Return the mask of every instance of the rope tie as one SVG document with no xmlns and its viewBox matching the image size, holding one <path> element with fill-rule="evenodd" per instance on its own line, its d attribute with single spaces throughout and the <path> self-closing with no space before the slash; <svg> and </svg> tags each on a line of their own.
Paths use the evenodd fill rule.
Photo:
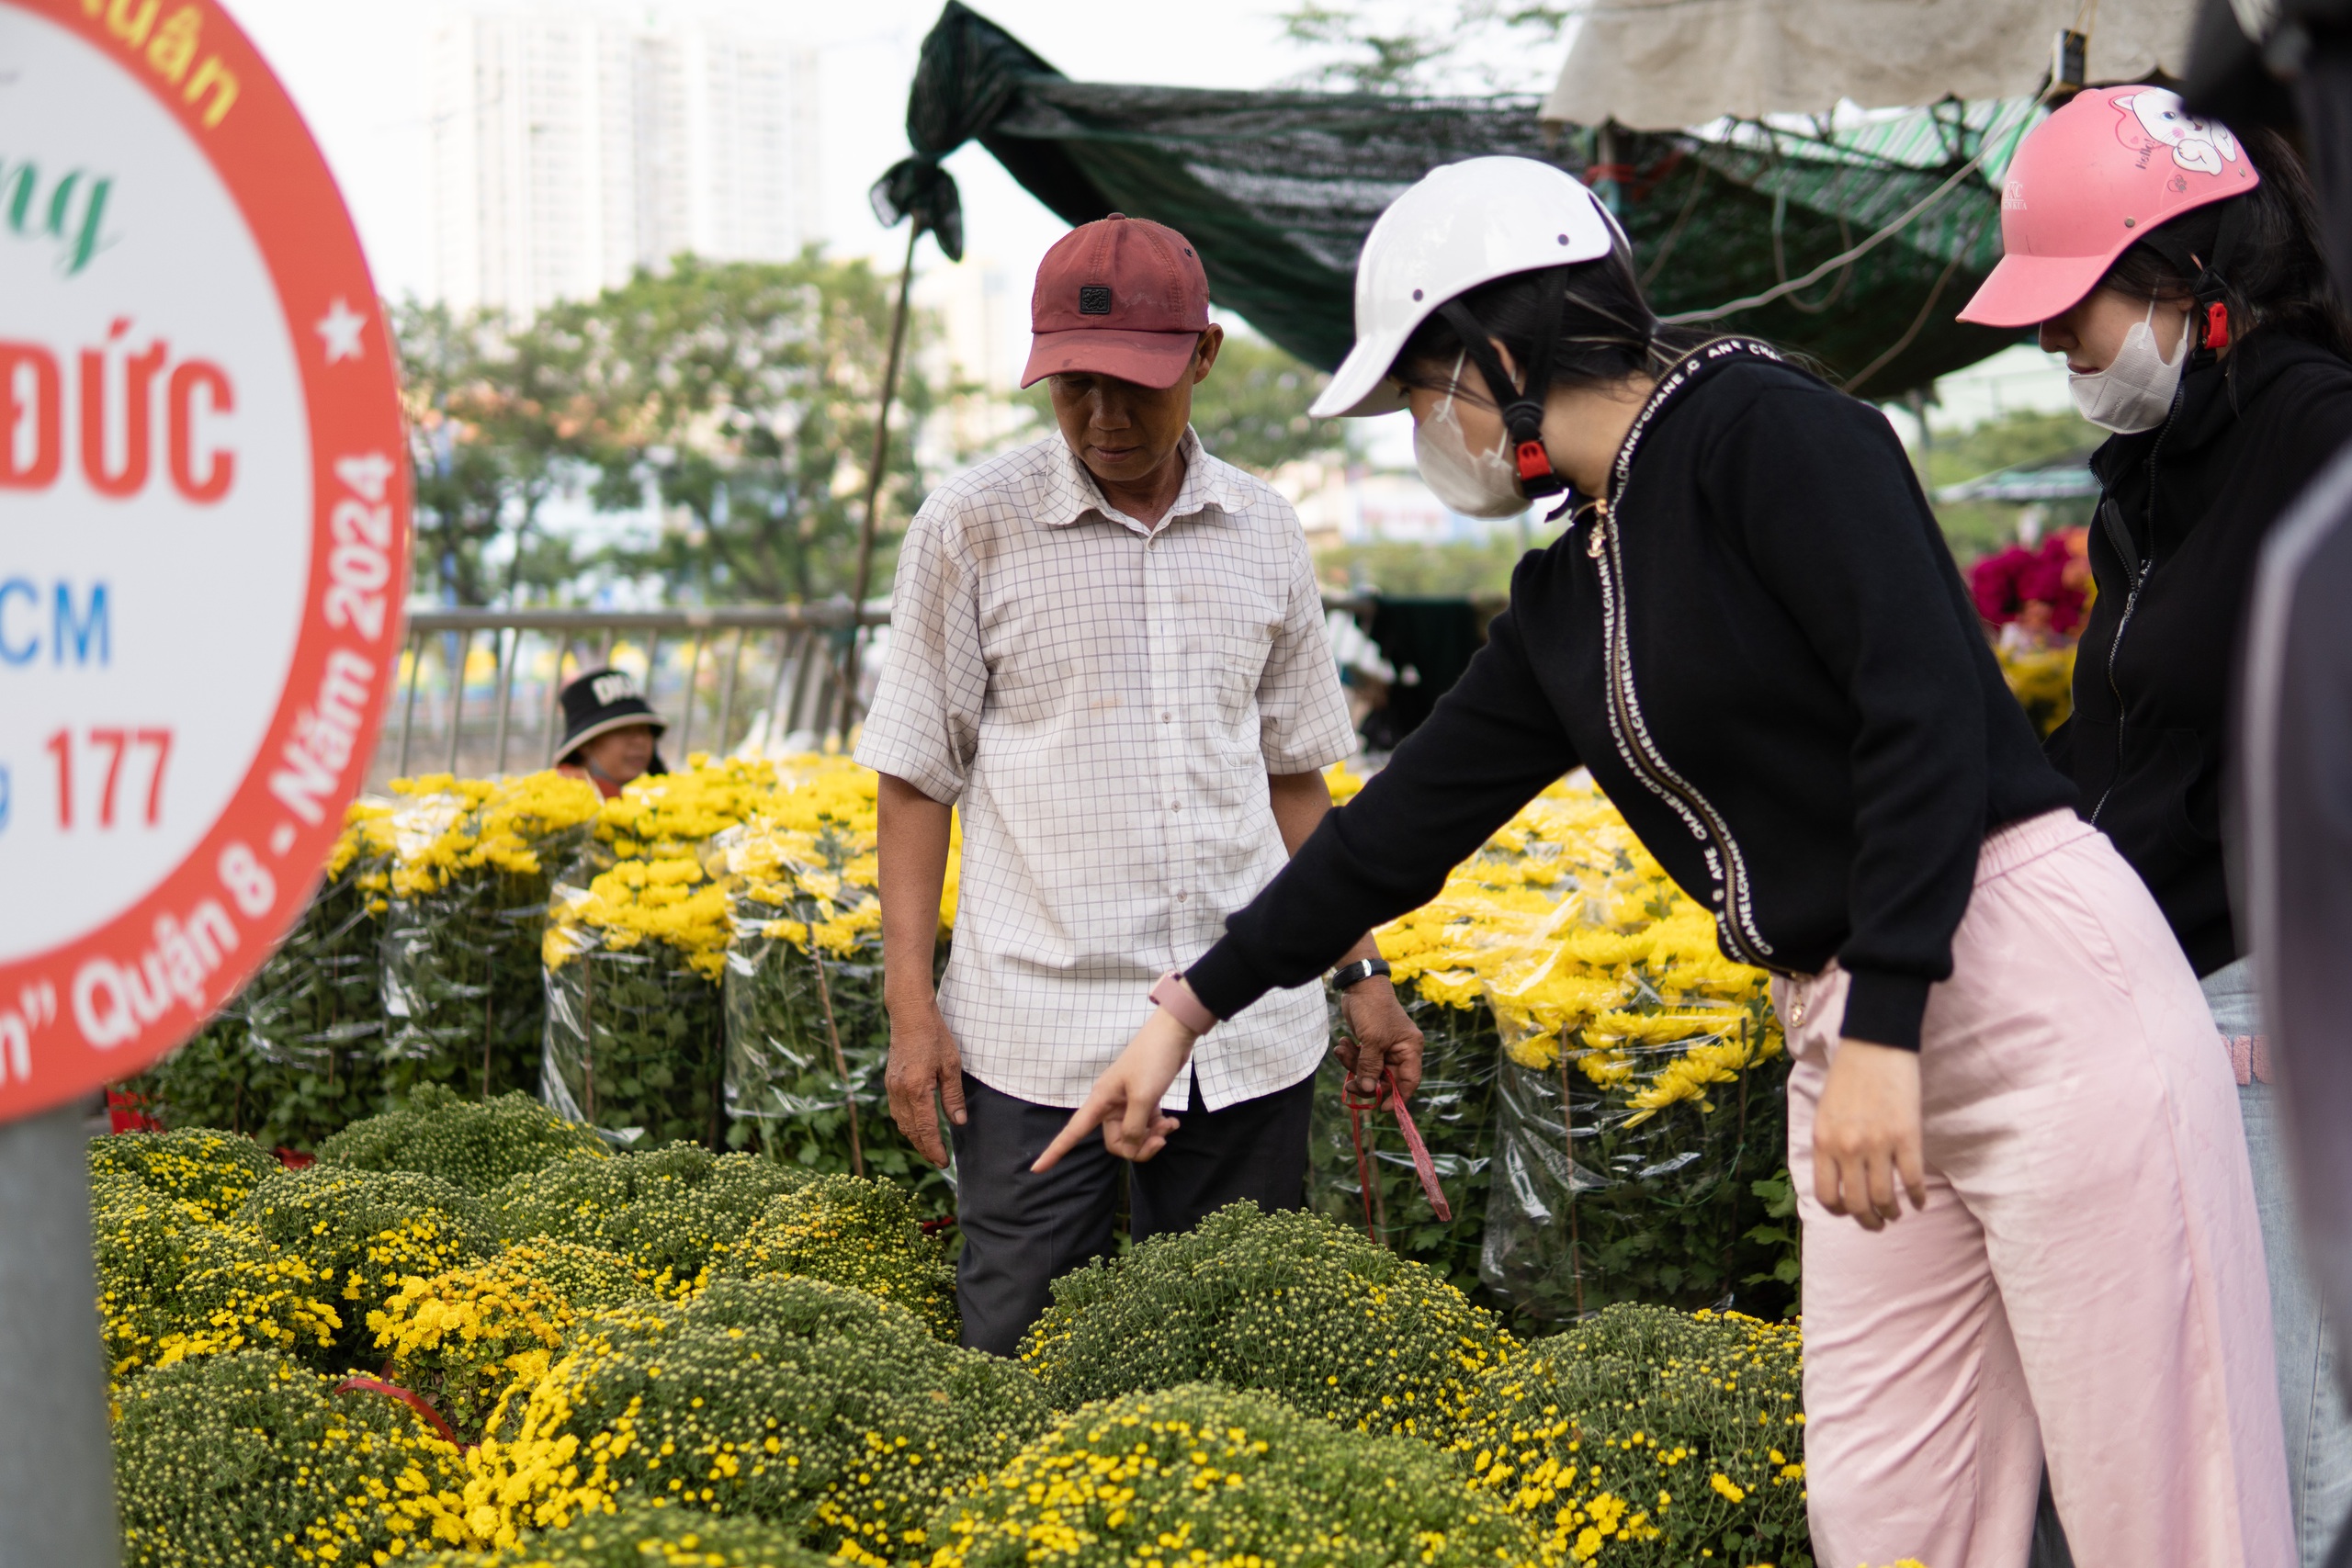
<svg viewBox="0 0 2352 1568">
<path fill-rule="evenodd" d="M 1397 1089 L 1393 1072 L 1384 1067 L 1382 1077 L 1387 1099 L 1412 1159 L 1423 1191 L 1440 1221 L 1451 1222 L 1452 1215 L 1426 1145 Z M 1356 1098 L 1351 1076 L 1342 1090 L 1342 1103 L 1348 1111 L 1363 1205 L 1367 1237 L 1377 1242 L 1374 1223 L 1371 1159 L 1364 1134 L 1365 1112 L 1378 1111 L 1382 1097 L 1377 1091 L 1369 1100 Z"/>
<path fill-rule="evenodd" d="M 471 1450 L 475 1445 L 462 1442 L 450 1426 L 431 1403 L 419 1393 L 386 1380 L 354 1374 L 337 1384 L 332 1392 L 335 1393 L 366 1393 L 394 1399 L 407 1405 L 448 1443 L 464 1450 Z"/>
</svg>

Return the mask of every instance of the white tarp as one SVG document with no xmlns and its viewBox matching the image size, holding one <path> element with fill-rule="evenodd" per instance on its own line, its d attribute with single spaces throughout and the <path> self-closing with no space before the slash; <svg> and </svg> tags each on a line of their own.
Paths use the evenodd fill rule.
<svg viewBox="0 0 2352 1568">
<path fill-rule="evenodd" d="M 2131 81 L 2159 70 L 2181 77 L 2193 0 L 2095 0 L 2095 10 L 2076 0 L 1598 0 L 1575 13 L 1579 26 L 1566 65 L 1542 112 L 1544 119 L 1595 126 L 1610 120 L 1638 130 L 1697 126 L 1724 115 L 1753 118 L 1773 113 L 1827 113 L 1844 99 L 1867 108 L 1931 104 L 1948 96 L 1978 99 L 2030 95 L 2049 67 L 2056 32 L 2089 20 L 2088 81 Z"/>
</svg>

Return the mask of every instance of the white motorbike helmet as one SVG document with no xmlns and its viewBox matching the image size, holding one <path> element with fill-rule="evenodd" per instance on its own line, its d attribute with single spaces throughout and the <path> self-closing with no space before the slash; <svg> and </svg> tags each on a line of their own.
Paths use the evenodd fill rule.
<svg viewBox="0 0 2352 1568">
<path fill-rule="evenodd" d="M 1405 405 L 1389 376 L 1414 329 L 1484 281 L 1599 259 L 1625 243 L 1625 233 L 1605 206 L 1567 170 L 1526 157 L 1469 157 L 1429 170 L 1374 222 L 1355 269 L 1355 344 L 1310 411 L 1319 419 L 1385 413 Z M 1550 384 L 1550 341 L 1542 341 L 1518 400 L 1502 412 L 1520 457 L 1521 485 L 1532 497 L 1560 489 L 1542 449 L 1543 396 Z M 1489 386 L 1509 386 L 1492 349 L 1464 311 L 1456 325 Z"/>
</svg>

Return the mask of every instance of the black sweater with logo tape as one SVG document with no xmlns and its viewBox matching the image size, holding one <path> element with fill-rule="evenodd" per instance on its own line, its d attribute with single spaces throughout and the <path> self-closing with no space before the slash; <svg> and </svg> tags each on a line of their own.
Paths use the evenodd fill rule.
<svg viewBox="0 0 2352 1568">
<path fill-rule="evenodd" d="M 1883 416 L 1750 344 L 1728 342 L 1694 355 L 1661 381 L 1617 459 L 1606 509 L 1587 508 L 1555 544 L 1521 560 L 1510 602 L 1466 674 L 1353 801 L 1335 811 L 1186 976 L 1211 1012 L 1228 1018 L 1269 989 L 1309 981 L 1366 931 L 1429 900 L 1453 867 L 1552 780 L 1583 763 L 1678 885 L 1714 913 L 1725 953 L 1783 973 L 1815 973 L 1835 957 L 1851 975 L 1845 1035 L 1916 1050 L 1930 985 L 1951 974 L 1951 940 L 1969 900 L 1979 848 L 1988 829 L 2074 804 L 2075 791 L 2051 766 L 2004 682 L 1903 449 Z"/>
<path fill-rule="evenodd" d="M 2226 965 L 2244 951 L 2230 905 L 2222 844 L 2222 796 L 2235 669 L 2255 564 L 2272 522 L 2352 434 L 2352 364 L 2303 341 L 2257 331 L 2224 358 L 2186 373 L 2168 422 L 2155 431 L 2110 437 L 2091 460 L 2105 493 L 2091 532 L 2089 558 L 2098 592 L 2081 637 L 2074 682 L 2074 716 L 2050 739 L 2050 756 L 2078 784 L 2083 808 L 2146 882 L 2199 976 Z"/>
</svg>

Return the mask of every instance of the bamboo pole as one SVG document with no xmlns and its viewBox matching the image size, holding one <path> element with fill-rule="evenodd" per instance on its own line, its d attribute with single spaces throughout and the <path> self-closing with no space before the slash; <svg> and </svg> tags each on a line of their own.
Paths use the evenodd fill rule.
<svg viewBox="0 0 2352 1568">
<path fill-rule="evenodd" d="M 1567 1174 L 1570 1258 L 1576 1314 L 1580 1321 L 1585 1314 L 1578 1216 L 1579 1197 L 1577 1180 L 1577 1164 L 1573 1143 L 1572 1082 L 1569 1071 L 1569 1054 L 1563 1040 L 1557 1062 L 1562 1097 L 1561 1109 Z"/>
<path fill-rule="evenodd" d="M 812 920 L 808 928 L 808 953 L 812 960 L 833 1060 L 842 1086 L 854 1175 L 861 1179 L 865 1175 L 854 1093 L 830 995 L 830 989 Z"/>
<path fill-rule="evenodd" d="M 910 309 L 912 269 L 916 245 L 923 230 L 919 222 L 910 222 L 908 246 L 894 317 L 865 496 L 840 708 L 839 729 L 845 741 L 856 717 L 862 627 L 858 621 L 870 589 L 873 557 L 876 536 L 879 493 L 884 480 L 888 440 L 888 418 L 895 397 Z"/>
</svg>

